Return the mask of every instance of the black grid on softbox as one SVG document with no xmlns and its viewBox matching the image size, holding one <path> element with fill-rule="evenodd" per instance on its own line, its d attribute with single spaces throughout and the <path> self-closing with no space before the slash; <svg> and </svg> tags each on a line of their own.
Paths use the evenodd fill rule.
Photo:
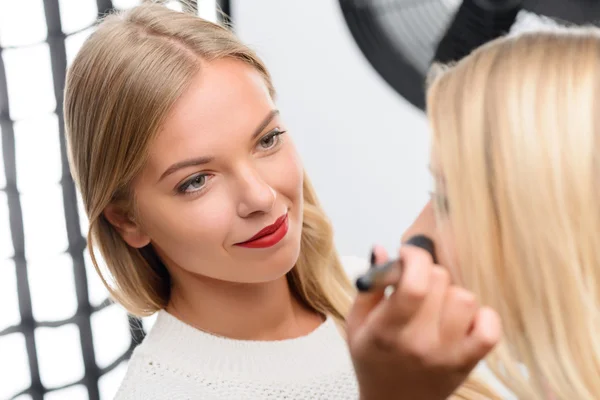
<svg viewBox="0 0 600 400">
<path fill-rule="evenodd" d="M 67 52 L 65 42 L 70 37 L 92 27 L 91 25 L 79 31 L 65 34 L 62 26 L 59 0 L 42 0 L 47 27 L 47 43 L 50 55 L 50 63 L 56 107 L 52 115 L 58 119 L 58 128 L 60 148 L 62 205 L 65 225 L 68 242 L 66 253 L 72 260 L 75 292 L 77 303 L 76 312 L 68 318 L 49 321 L 35 319 L 32 304 L 32 288 L 30 284 L 31 273 L 26 255 L 26 235 L 24 224 L 22 197 L 19 191 L 15 133 L 15 121 L 11 117 L 9 101 L 9 88 L 4 53 L 15 48 L 0 48 L 0 124 L 3 166 L 0 164 L 0 173 L 4 168 L 5 184 L 0 190 L 6 195 L 10 236 L 14 252 L 10 260 L 14 263 L 20 322 L 0 330 L 0 339 L 19 332 L 24 338 L 30 379 L 29 387 L 11 395 L 12 399 L 25 394 L 35 400 L 41 400 L 48 393 L 78 385 L 85 387 L 90 400 L 100 400 L 99 380 L 130 357 L 131 353 L 144 337 L 145 332 L 141 321 L 130 316 L 122 317 L 128 319 L 130 339 L 128 349 L 107 365 L 99 366 L 94 348 L 92 328 L 92 315 L 109 307 L 117 307 L 107 299 L 96 304 L 90 302 L 88 280 L 94 278 L 86 273 L 86 241 L 82 232 L 82 220 L 87 217 L 81 214 L 75 187 L 69 171 L 65 145 L 63 115 L 63 93 L 67 63 Z M 72 323 L 77 326 L 83 361 L 84 373 L 82 379 L 54 387 L 45 387 L 40 376 L 40 362 L 35 333 L 37 328 L 58 328 Z M 109 0 L 95 0 L 99 17 L 113 10 L 113 2 Z M 226 15 L 230 13 L 229 1 L 217 1 L 218 6 Z M 61 369 L 60 360 L 51 360 Z M 27 146 L 37 146 L 34 141 Z M 3 375 L 2 380 L 12 378 Z M 43 170 L 39 177 L 43 180 Z M 7 224 L 3 219 L 0 224 Z"/>
</svg>

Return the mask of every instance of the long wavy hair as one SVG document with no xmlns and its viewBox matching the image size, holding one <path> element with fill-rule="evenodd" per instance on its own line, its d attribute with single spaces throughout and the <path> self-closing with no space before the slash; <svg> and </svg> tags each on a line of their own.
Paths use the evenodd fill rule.
<svg viewBox="0 0 600 400">
<path fill-rule="evenodd" d="M 64 111 L 70 167 L 82 198 L 89 221 L 88 246 L 95 267 L 112 297 L 134 315 L 146 317 L 167 306 L 171 289 L 168 271 L 153 251 L 135 249 L 127 245 L 116 230 L 103 215 L 105 208 L 114 202 L 132 208 L 131 183 L 146 162 L 149 147 L 173 105 L 189 86 L 193 78 L 202 69 L 199 60 L 209 61 L 225 58 L 237 59 L 253 67 L 261 74 L 273 98 L 275 93 L 269 73 L 262 61 L 227 28 L 200 18 L 192 13 L 175 11 L 151 1 L 125 12 L 111 14 L 104 18 L 80 50 L 67 73 Z M 332 228 L 321 207 L 308 177 L 304 174 L 303 192 L 304 204 L 300 257 L 287 277 L 294 293 L 313 310 L 343 320 L 351 304 L 353 289 L 344 272 L 334 247 Z M 99 252 L 107 268 L 100 268 L 95 251 Z"/>
<path fill-rule="evenodd" d="M 593 28 L 572 28 L 560 31 L 530 33 L 494 41 L 482 47 L 455 65 L 438 69 L 428 89 L 427 106 L 433 133 L 432 159 L 443 176 L 448 208 L 441 202 L 436 206 L 440 228 L 451 231 L 455 245 L 460 283 L 477 294 L 482 302 L 495 308 L 500 313 L 506 337 L 486 361 L 506 386 L 522 399 L 541 399 L 588 400 L 599 399 L 600 392 L 600 31 Z"/>
</svg>

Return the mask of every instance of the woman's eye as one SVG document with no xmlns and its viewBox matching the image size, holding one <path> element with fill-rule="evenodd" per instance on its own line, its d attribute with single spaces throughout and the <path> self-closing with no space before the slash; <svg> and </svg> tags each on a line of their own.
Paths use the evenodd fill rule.
<svg viewBox="0 0 600 400">
<path fill-rule="evenodd" d="M 193 177 L 187 181 L 179 187 L 179 192 L 187 194 L 196 192 L 201 189 L 205 186 L 207 179 L 207 174 L 200 174 Z"/>
<path fill-rule="evenodd" d="M 443 214 L 448 214 L 450 210 L 449 209 L 449 202 L 447 196 L 444 195 L 439 193 L 434 192 L 430 192 L 431 197 L 435 205 L 439 211 Z"/>
<path fill-rule="evenodd" d="M 276 142 L 276 137 L 272 135 L 268 135 L 268 136 L 262 139 L 261 138 L 260 145 L 265 149 L 267 149 L 272 147 Z"/>
<path fill-rule="evenodd" d="M 268 150 L 273 148 L 278 145 L 280 141 L 280 137 L 279 136 L 286 132 L 284 131 L 274 130 L 266 135 L 262 138 L 261 138 L 259 142 L 259 146 L 261 150 Z"/>
<path fill-rule="evenodd" d="M 440 210 L 443 214 L 448 214 L 449 212 L 449 202 L 447 197 L 443 195 L 438 195 L 437 198 L 438 206 Z"/>
</svg>

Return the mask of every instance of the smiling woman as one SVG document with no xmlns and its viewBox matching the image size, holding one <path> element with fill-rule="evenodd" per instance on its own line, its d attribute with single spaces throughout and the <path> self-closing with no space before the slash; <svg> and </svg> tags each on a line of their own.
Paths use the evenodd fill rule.
<svg viewBox="0 0 600 400">
<path fill-rule="evenodd" d="M 304 172 L 292 140 L 274 103 L 275 92 L 264 64 L 227 30 L 208 21 L 148 3 L 124 14 L 108 16 L 83 46 L 69 70 L 65 95 L 65 119 L 71 166 L 90 220 L 89 242 L 93 257 L 98 251 L 106 261 L 107 271 L 102 276 L 113 297 L 135 315 L 142 316 L 158 313 L 157 321 L 149 336 L 135 351 L 118 398 L 174 398 L 163 391 L 177 381 L 181 397 L 220 395 L 224 398 L 242 398 L 246 389 L 259 390 L 261 396 L 312 398 L 333 389 L 337 397 L 354 398 L 357 388 L 349 353 L 335 322 L 341 322 L 348 311 L 353 292 L 333 246 L 333 233 Z M 288 380 L 290 371 L 300 375 L 294 384 L 277 384 Z M 328 375 L 333 387 L 321 388 L 318 382 Z M 154 373 L 160 373 L 165 379 L 154 383 Z M 315 353 L 332 361 L 321 363 Z M 239 378 L 222 380 L 233 373 Z"/>
<path fill-rule="evenodd" d="M 135 200 L 135 223 L 122 213 L 122 207 L 116 203 L 109 205 L 103 214 L 132 248 L 143 248 L 150 245 L 163 262 L 171 278 L 172 287 L 169 307 L 178 304 L 180 298 L 200 297 L 197 302 L 210 310 L 216 297 L 207 289 L 202 289 L 206 280 L 245 283 L 269 282 L 284 277 L 294 265 L 298 257 L 302 224 L 302 167 L 290 137 L 284 134 L 285 130 L 263 78 L 256 69 L 238 60 L 225 58 L 207 62 L 201 61 L 200 73 L 193 77 L 188 87 L 168 113 L 157 135 L 149 144 L 147 161 L 131 184 Z M 224 331 L 224 327 L 245 326 L 243 318 L 236 314 L 230 322 L 223 315 L 218 326 L 203 327 L 224 335 L 240 335 Z M 277 225 L 288 229 L 258 233 L 285 216 Z M 274 247 L 273 239 L 278 239 L 279 245 Z M 247 250 L 265 248 L 261 252 Z M 192 314 L 206 314 L 197 310 Z"/>
</svg>

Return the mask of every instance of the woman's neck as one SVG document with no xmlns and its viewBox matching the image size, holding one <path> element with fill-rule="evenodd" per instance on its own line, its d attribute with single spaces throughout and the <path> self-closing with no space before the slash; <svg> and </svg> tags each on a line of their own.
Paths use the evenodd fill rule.
<svg viewBox="0 0 600 400">
<path fill-rule="evenodd" d="M 179 282 L 174 282 L 170 301 L 165 311 L 186 323 L 200 330 L 220 336 L 242 340 L 280 340 L 303 336 L 317 328 L 323 321 L 322 316 L 304 306 L 292 293 L 285 276 L 275 281 L 263 283 L 245 284 L 221 281 L 193 275 Z"/>
</svg>

